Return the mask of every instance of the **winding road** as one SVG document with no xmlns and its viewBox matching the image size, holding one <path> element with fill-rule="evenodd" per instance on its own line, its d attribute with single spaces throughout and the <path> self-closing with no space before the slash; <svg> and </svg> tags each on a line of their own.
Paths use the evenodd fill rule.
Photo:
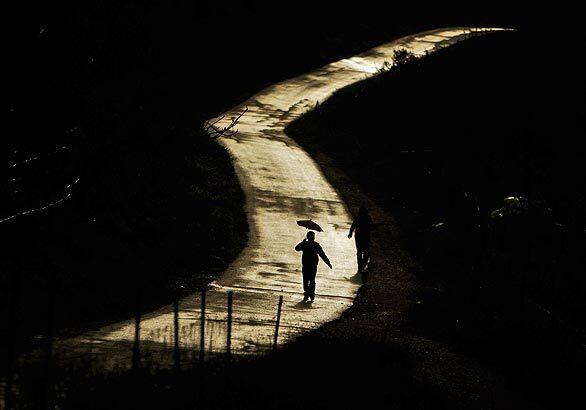
<svg viewBox="0 0 586 410">
<path fill-rule="evenodd" d="M 361 284 L 356 268 L 354 243 L 346 237 L 351 218 L 350 212 L 309 155 L 283 132 L 285 127 L 296 118 L 330 96 L 336 90 L 372 75 L 386 62 L 391 62 L 394 50 L 404 48 L 420 55 L 455 43 L 485 30 L 471 30 L 467 28 L 448 28 L 430 31 L 402 38 L 374 48 L 362 54 L 335 62 L 301 76 L 270 86 L 228 112 L 217 124 L 224 127 L 246 107 L 248 111 L 239 121 L 237 135 L 220 140 L 231 154 L 246 197 L 246 209 L 250 230 L 248 246 L 219 279 L 210 285 L 207 295 L 205 346 L 206 355 L 225 352 L 226 346 L 227 291 L 234 291 L 233 320 L 231 346 L 233 354 L 259 354 L 272 349 L 278 296 L 284 296 L 278 345 L 286 344 L 305 332 L 337 318 L 350 307 Z M 55 345 L 55 353 L 59 360 L 80 360 L 105 370 L 130 367 L 132 360 L 132 343 L 135 331 L 134 320 L 128 320 L 70 339 L 58 341 Z M 302 304 L 300 257 L 292 248 L 305 236 L 305 230 L 296 225 L 296 220 L 312 218 L 325 229 L 317 238 L 332 261 L 334 269 L 330 270 L 321 263 L 318 274 L 316 302 L 312 304 Z M 145 366 L 166 366 L 172 363 L 173 357 L 169 348 L 174 343 L 174 323 L 173 308 L 168 306 L 144 316 L 141 323 L 142 359 Z M 200 347 L 200 296 L 195 294 L 180 301 L 179 308 L 179 342 L 182 349 L 181 359 L 185 364 L 196 358 Z"/>
</svg>

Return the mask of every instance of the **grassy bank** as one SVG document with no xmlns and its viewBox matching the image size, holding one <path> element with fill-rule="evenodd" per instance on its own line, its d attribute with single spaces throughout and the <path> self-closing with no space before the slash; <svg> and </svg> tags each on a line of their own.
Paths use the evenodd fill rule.
<svg viewBox="0 0 586 410">
<path fill-rule="evenodd" d="M 56 305 L 55 322 L 58 329 L 88 329 L 107 321 L 126 318 L 133 315 L 139 294 L 143 311 L 170 302 L 172 298 L 201 287 L 221 272 L 238 254 L 246 242 L 247 222 L 242 209 L 244 198 L 227 152 L 201 131 L 172 130 L 163 138 L 135 141 L 118 141 L 114 147 L 107 147 L 78 160 L 85 165 L 78 169 L 80 182 L 72 190 L 72 196 L 61 204 L 36 215 L 17 218 L 5 224 L 3 233 L 9 241 L 10 250 L 3 260 L 2 285 L 4 307 L 19 290 L 18 314 L 19 336 L 44 333 L 47 321 L 48 296 L 56 286 Z"/>
<path fill-rule="evenodd" d="M 363 406 L 405 409 L 464 409 L 468 403 L 462 396 L 460 404 L 451 402 L 428 383 L 415 377 L 415 361 L 409 350 L 382 338 L 373 343 L 372 334 L 353 332 L 343 334 L 318 331 L 276 354 L 255 358 L 238 357 L 226 362 L 222 357 L 203 363 L 190 363 L 184 359 L 192 356 L 190 351 L 181 352 L 185 364 L 180 370 L 162 369 L 155 372 L 148 369 L 148 359 L 143 362 L 144 370 L 104 376 L 93 374 L 82 367 L 75 369 L 52 369 L 47 398 L 50 404 L 63 409 L 92 408 L 97 409 L 156 408 L 180 409 L 196 407 L 204 409 L 230 408 L 239 409 L 295 409 L 301 407 L 313 409 L 352 408 Z M 43 388 L 42 377 L 36 376 L 36 381 L 22 387 L 19 409 L 38 403 Z"/>
<path fill-rule="evenodd" d="M 576 91 L 584 86 L 575 61 L 548 60 L 536 68 L 535 51 L 549 43 L 537 32 L 493 35 L 472 40 L 384 72 L 375 77 L 346 88 L 291 125 L 286 131 L 325 164 L 326 174 L 351 205 L 354 194 L 347 189 L 348 181 L 338 180 L 337 168 L 372 199 L 371 208 L 382 207 L 379 217 L 395 216 L 398 230 L 381 231 L 377 238 L 385 252 L 375 252 L 374 273 L 382 281 L 380 269 L 396 270 L 391 248 L 383 245 L 397 235 L 416 260 L 408 269 L 417 276 L 417 290 L 411 297 L 410 314 L 403 331 L 448 344 L 450 350 L 479 359 L 487 365 L 502 366 L 513 389 L 554 404 L 557 397 L 576 393 L 574 381 L 583 365 L 584 285 L 583 235 L 585 194 L 580 182 L 584 153 L 579 142 L 583 127 L 583 104 Z M 530 203 L 523 212 L 496 217 L 495 209 L 506 210 L 503 198 L 522 195 Z M 386 281 L 390 298 L 397 285 Z M 560 49 L 554 55 L 569 56 Z M 547 382 L 550 391 L 540 388 Z"/>
</svg>

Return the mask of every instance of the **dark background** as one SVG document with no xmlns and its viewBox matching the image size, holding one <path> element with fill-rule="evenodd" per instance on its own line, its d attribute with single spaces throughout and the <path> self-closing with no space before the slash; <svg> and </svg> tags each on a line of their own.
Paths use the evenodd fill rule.
<svg viewBox="0 0 586 410">
<path fill-rule="evenodd" d="M 432 63 L 440 66 L 446 61 L 457 64 L 468 58 L 502 58 L 489 67 L 469 66 L 488 76 L 492 67 L 502 76 L 510 68 L 518 78 L 524 77 L 522 98 L 507 100 L 498 113 L 517 113 L 516 106 L 534 97 L 545 104 L 535 113 L 547 118 L 555 142 L 557 126 L 566 117 L 583 120 L 583 69 L 577 61 L 583 47 L 580 12 L 561 2 L 522 4 L 488 1 L 422 3 L 418 2 L 264 1 L 64 1 L 10 4 L 4 10 L 3 86 L 7 118 L 2 134 L 0 182 L 1 186 L 0 218 L 63 198 L 68 192 L 72 196 L 57 207 L 0 224 L 0 236 L 3 241 L 0 278 L 0 306 L 4 315 L 20 279 L 20 311 L 19 340 L 45 332 L 47 293 L 56 281 L 59 292 L 56 326 L 60 332 L 75 332 L 132 314 L 136 305 L 134 297 L 142 291 L 144 310 L 166 303 L 182 292 L 199 288 L 220 272 L 246 244 L 246 221 L 241 207 L 243 198 L 227 154 L 201 131 L 201 122 L 225 110 L 262 87 L 403 35 L 437 27 L 481 25 L 515 27 L 524 39 L 508 45 L 506 58 L 493 47 L 486 57 L 476 49 Z M 578 160 L 568 162 L 572 176 L 563 180 L 570 191 L 581 182 L 578 150 L 559 150 L 558 165 L 577 156 Z M 569 195 L 570 200 L 557 202 L 566 206 L 561 222 L 579 227 L 584 218 L 576 195 Z M 482 116 L 472 117 L 487 123 L 484 134 L 498 127 L 487 103 Z M 516 86 L 514 79 L 507 83 L 483 83 L 478 92 L 502 90 Z M 473 91 L 460 84 L 429 87 L 426 92 Z M 468 292 L 474 281 L 462 281 L 456 269 L 452 277 L 442 278 Z M 449 304 L 431 304 L 432 308 L 462 311 L 461 298 L 449 298 Z M 422 311 L 418 323 L 442 325 L 430 312 Z M 408 104 L 422 102 L 406 86 L 401 91 Z M 481 80 L 471 70 L 464 75 L 469 85 Z M 455 144 L 450 154 L 456 159 L 466 148 Z M 522 59 L 515 55 L 514 44 L 523 44 Z M 581 146 L 579 131 L 572 135 L 574 147 Z M 497 200 L 489 199 L 485 210 L 498 205 Z M 548 117 L 550 107 L 556 108 L 556 118 Z M 356 368 L 369 371 L 368 360 Z M 10 320 L 3 322 L 2 331 L 9 330 Z M 498 294 L 484 294 L 498 303 Z M 408 108 L 400 114 L 412 120 Z M 428 86 L 439 78 L 430 74 Z M 518 152 L 525 152 L 526 145 L 517 145 Z"/>
<path fill-rule="evenodd" d="M 330 1 L 271 2 L 251 1 L 104 1 L 88 2 L 62 1 L 41 4 L 11 4 L 6 11 L 6 38 L 4 83 L 7 119 L 3 131 L 0 217 L 5 218 L 23 210 L 41 207 L 70 195 L 63 204 L 2 224 L 2 238 L 10 244 L 3 259 L 3 289 L 8 290 L 13 272 L 37 272 L 25 281 L 26 290 L 44 293 L 50 276 L 43 267 L 65 275 L 59 279 L 65 288 L 69 284 L 70 305 L 83 302 L 90 293 L 104 305 L 81 310 L 81 317 L 93 317 L 97 323 L 114 314 L 124 318 L 132 309 L 118 289 L 135 289 L 138 282 L 151 284 L 155 292 L 161 282 L 170 290 L 160 298 L 144 297 L 155 305 L 167 301 L 175 291 L 199 286 L 225 267 L 246 243 L 246 224 L 241 209 L 242 197 L 227 156 L 201 132 L 199 124 L 266 85 L 405 34 L 443 26 L 476 25 L 516 27 L 535 40 L 535 48 L 527 52 L 558 60 L 579 48 L 577 14 L 559 4 L 528 7 L 501 2 L 416 3 L 390 2 L 343 3 Z M 75 327 L 78 321 L 70 308 L 63 322 Z M 44 299 L 33 296 L 32 309 Z M 5 293 L 1 305 L 7 306 L 9 298 Z M 196 270 L 200 279 L 189 281 Z"/>
<path fill-rule="evenodd" d="M 125 272 L 141 271 L 136 263 L 152 249 L 165 249 L 148 278 L 155 278 L 158 270 L 175 289 L 194 265 L 202 265 L 203 283 L 232 259 L 244 245 L 246 228 L 243 213 L 237 209 L 243 201 L 226 155 L 202 134 L 199 124 L 266 85 L 405 34 L 431 28 L 456 25 L 482 25 L 516 27 L 535 40 L 535 48 L 528 51 L 547 59 L 561 59 L 580 48 L 578 14 L 559 3 L 528 7 L 504 2 L 438 2 L 434 3 L 378 2 L 353 3 L 299 1 L 298 2 L 247 1 L 103 1 L 89 2 L 61 1 L 42 4 L 22 3 L 9 5 L 5 12 L 4 89 L 7 102 L 1 156 L 4 162 L 0 176 L 2 187 L 1 218 L 5 218 L 23 210 L 40 207 L 71 195 L 63 205 L 3 224 L 2 237 L 10 244 L 2 261 L 14 260 L 3 271 L 39 271 L 39 266 L 54 265 L 54 270 L 70 272 L 65 280 L 76 284 L 71 291 L 83 299 L 85 293 L 72 290 L 90 278 L 109 272 L 115 276 L 122 265 Z M 201 215 L 217 215 L 214 226 L 225 226 L 218 233 L 201 223 Z M 46 273 L 30 280 L 43 292 Z M 197 185 L 202 197 L 195 198 L 185 187 Z M 34 261 L 31 267 L 10 268 L 25 261 Z M 107 289 L 117 288 L 105 280 L 100 286 Z M 5 290 L 10 274 L 4 274 Z M 228 232 L 240 232 L 234 239 Z M 167 267 L 167 260 L 179 261 Z"/>
</svg>

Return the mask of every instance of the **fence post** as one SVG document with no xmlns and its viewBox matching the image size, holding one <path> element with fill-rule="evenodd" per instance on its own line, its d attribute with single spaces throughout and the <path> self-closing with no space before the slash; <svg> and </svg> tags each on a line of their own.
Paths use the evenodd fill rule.
<svg viewBox="0 0 586 410">
<path fill-rule="evenodd" d="M 174 312 L 174 366 L 177 371 L 180 367 L 180 361 L 179 338 L 179 303 L 176 297 L 173 304 Z"/>
<path fill-rule="evenodd" d="M 206 300 L 206 289 L 203 289 L 201 293 L 201 303 L 200 334 L 199 360 L 202 364 L 204 360 L 205 350 L 205 322 Z"/>
<path fill-rule="evenodd" d="M 11 291 L 11 297 L 9 311 L 8 336 L 8 343 L 7 350 L 5 392 L 4 402 L 6 410 L 12 410 L 14 406 L 12 392 L 14 371 L 14 367 L 16 352 L 16 338 L 18 326 L 18 321 L 19 315 L 18 313 L 20 302 L 21 281 L 20 274 L 17 269 L 15 269 L 12 276 Z"/>
<path fill-rule="evenodd" d="M 132 366 L 132 370 L 135 371 L 139 368 L 140 364 L 140 336 L 141 314 L 141 290 L 137 290 L 136 299 L 135 322 L 134 340 L 133 347 Z"/>
<path fill-rule="evenodd" d="M 278 341 L 278 337 L 280 322 L 282 307 L 283 300 L 283 296 L 281 294 L 279 297 L 277 313 L 275 330 L 273 348 L 274 351 L 277 350 Z"/>
<path fill-rule="evenodd" d="M 53 352 L 54 330 L 54 321 L 57 286 L 57 275 L 55 270 L 50 268 L 51 270 L 47 295 L 47 325 L 45 343 L 45 365 L 40 394 L 40 408 L 42 409 L 49 408 L 49 403 L 51 371 L 51 363 Z"/>
<path fill-rule="evenodd" d="M 228 297 L 228 301 L 227 324 L 227 328 L 226 355 L 228 359 L 231 357 L 231 342 L 232 320 L 232 310 L 233 298 L 233 294 L 232 290 L 227 292 Z"/>
</svg>

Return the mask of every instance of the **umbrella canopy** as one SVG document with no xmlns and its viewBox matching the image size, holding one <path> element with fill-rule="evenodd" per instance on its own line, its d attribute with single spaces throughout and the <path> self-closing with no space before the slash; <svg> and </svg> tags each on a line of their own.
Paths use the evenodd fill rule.
<svg viewBox="0 0 586 410">
<path fill-rule="evenodd" d="M 318 224 L 311 220 L 301 220 L 297 221 L 298 225 L 306 228 L 310 230 L 318 231 L 319 232 L 323 232 L 323 230 Z"/>
</svg>

